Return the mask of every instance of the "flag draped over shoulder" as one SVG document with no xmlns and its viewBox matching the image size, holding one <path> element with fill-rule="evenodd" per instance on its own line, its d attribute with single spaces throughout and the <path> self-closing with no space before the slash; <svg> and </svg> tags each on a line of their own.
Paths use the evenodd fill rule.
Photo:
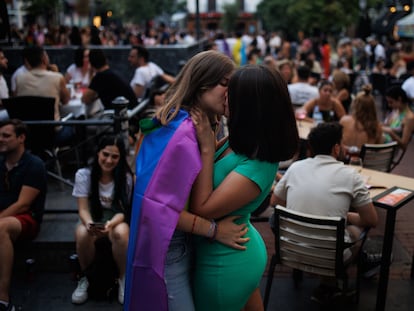
<svg viewBox="0 0 414 311">
<path fill-rule="evenodd" d="M 194 127 L 187 111 L 180 110 L 175 118 L 167 126 L 159 126 L 156 120 L 151 121 L 155 128 L 145 135 L 136 161 L 136 183 L 134 193 L 127 260 L 126 283 L 124 310 L 139 311 L 153 310 L 158 311 L 168 310 L 168 304 L 166 286 L 164 280 L 164 266 L 166 254 L 180 214 L 186 203 L 190 193 L 192 185 L 201 168 L 201 161 Z"/>
</svg>

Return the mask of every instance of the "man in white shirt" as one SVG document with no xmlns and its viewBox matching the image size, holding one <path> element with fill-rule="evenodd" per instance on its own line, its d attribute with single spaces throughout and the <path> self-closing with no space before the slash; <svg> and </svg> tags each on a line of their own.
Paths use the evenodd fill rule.
<svg viewBox="0 0 414 311">
<path fill-rule="evenodd" d="M 319 92 L 317 87 L 311 85 L 308 81 L 311 73 L 309 67 L 302 65 L 297 68 L 298 82 L 290 84 L 288 84 L 288 90 L 291 98 L 292 104 L 296 107 L 300 107 L 310 100 L 319 97 Z"/>
<path fill-rule="evenodd" d="M 30 49 L 29 47 L 25 47 L 22 52 L 22 54 L 23 64 L 15 70 L 13 74 L 12 75 L 10 83 L 10 87 L 11 96 L 16 96 L 16 79 L 18 75 L 28 72 L 30 70 L 30 66 L 27 61 L 28 54 L 30 53 Z"/>
<path fill-rule="evenodd" d="M 408 62 L 406 66 L 407 73 L 411 74 L 411 76 L 404 81 L 401 87 L 404 90 L 411 101 L 412 102 L 414 102 L 414 61 L 410 61 L 412 62 Z"/>
<path fill-rule="evenodd" d="M 7 71 L 8 64 L 8 60 L 5 56 L 3 51 L 0 47 L 0 107 L 1 105 L 1 99 L 4 98 L 8 98 L 9 96 L 9 90 L 5 79 L 4 78 L 3 73 L 6 69 Z M 0 120 L 4 120 L 8 119 L 8 115 L 5 109 L 0 108 Z"/>
<path fill-rule="evenodd" d="M 9 96 L 9 90 L 6 82 L 4 78 L 3 73 L 6 69 L 7 71 L 8 64 L 8 60 L 5 56 L 3 51 L 0 47 L 0 99 L 3 98 L 8 98 Z"/>
<path fill-rule="evenodd" d="M 309 144 L 314 157 L 294 162 L 276 185 L 270 201 L 271 205 L 279 204 L 293 210 L 309 214 L 324 216 L 335 216 L 344 218 L 347 224 L 345 240 L 349 241 L 357 241 L 363 228 L 376 226 L 378 219 L 377 213 L 372 203 L 369 192 L 362 178 L 356 170 L 337 160 L 342 154 L 341 142 L 342 138 L 342 126 L 336 122 L 322 123 L 312 129 L 308 137 Z M 312 300 L 323 304 L 334 298 L 338 293 L 335 279 L 323 278 L 320 286 L 316 288 L 312 296 Z M 355 255 L 359 245 L 357 243 L 344 253 L 344 260 L 348 260 Z M 349 211 L 352 206 L 353 211 Z"/>
<path fill-rule="evenodd" d="M 136 68 L 134 76 L 131 81 L 130 85 L 136 95 L 137 99 L 143 99 L 147 94 L 151 86 L 153 79 L 159 76 L 164 81 L 170 84 L 176 81 L 174 77 L 165 73 L 159 66 L 154 63 L 149 61 L 149 52 L 145 47 L 141 46 L 133 46 L 129 54 L 128 59 L 129 63 L 135 68 Z"/>
<path fill-rule="evenodd" d="M 365 51 L 369 59 L 369 63 L 371 68 L 374 66 L 375 62 L 376 62 L 381 59 L 385 61 L 386 59 L 386 54 L 384 46 L 380 43 L 378 41 L 375 36 L 371 36 L 366 39 L 366 40 L 368 44 L 365 47 Z"/>
</svg>

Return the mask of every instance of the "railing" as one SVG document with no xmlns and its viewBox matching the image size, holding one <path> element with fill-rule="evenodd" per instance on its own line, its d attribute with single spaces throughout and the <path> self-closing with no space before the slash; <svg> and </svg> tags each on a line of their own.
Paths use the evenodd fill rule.
<svg viewBox="0 0 414 311">
<path fill-rule="evenodd" d="M 149 99 L 145 99 L 139 103 L 136 107 L 130 110 L 127 109 L 128 100 L 123 97 L 117 97 L 113 102 L 114 109 L 104 111 L 104 115 L 108 115 L 112 117 L 108 119 L 98 119 L 72 120 L 72 119 L 63 121 L 47 120 L 33 120 L 23 121 L 23 123 L 30 125 L 57 125 L 80 126 L 86 127 L 91 126 L 108 126 L 113 128 L 113 132 L 122 136 L 125 141 L 125 146 L 129 146 L 128 139 L 128 130 L 129 126 L 128 122 L 131 118 L 144 110 L 149 103 Z M 74 183 L 53 172 L 47 171 L 48 175 L 73 188 Z M 47 209 L 44 213 L 77 213 L 77 210 L 61 209 Z M 78 144 L 70 149 L 71 150 L 78 148 L 83 144 L 88 141 L 88 139 Z"/>
</svg>

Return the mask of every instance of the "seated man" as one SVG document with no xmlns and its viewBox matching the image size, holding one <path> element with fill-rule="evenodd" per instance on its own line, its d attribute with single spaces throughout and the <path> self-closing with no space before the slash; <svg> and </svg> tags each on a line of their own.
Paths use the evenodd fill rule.
<svg viewBox="0 0 414 311">
<path fill-rule="evenodd" d="M 46 172 L 44 164 L 42 160 L 26 151 L 24 145 L 27 132 L 26 126 L 19 120 L 13 119 L 0 123 L 0 311 L 13 311 L 15 309 L 10 301 L 9 289 L 13 265 L 14 249 L 13 244 L 19 240 L 31 240 L 35 238 L 39 231 L 44 209 L 46 190 Z"/>
<path fill-rule="evenodd" d="M 314 215 L 331 216 L 338 216 L 346 219 L 347 224 L 345 240 L 350 242 L 358 239 L 363 228 L 376 226 L 378 218 L 369 193 L 361 176 L 352 168 L 337 160 L 341 155 L 342 126 L 338 123 L 322 123 L 312 129 L 308 137 L 311 152 L 314 157 L 294 162 L 276 185 L 270 201 L 271 205 L 278 204 L 297 211 Z M 329 294 L 337 294 L 335 280 L 329 279 L 323 279 L 320 287 L 314 293 L 312 299 L 318 302 L 325 300 L 321 297 L 329 298 Z M 348 260 L 356 254 L 357 246 L 344 254 L 344 260 Z"/>
<path fill-rule="evenodd" d="M 89 60 L 92 67 L 96 72 L 89 86 L 84 93 L 82 97 L 82 102 L 86 104 L 92 104 L 99 97 L 105 109 L 113 109 L 112 102 L 117 96 L 122 96 L 129 100 L 128 108 L 131 109 L 137 105 L 137 100 L 133 91 L 129 85 L 119 76 L 112 71 L 102 50 L 98 49 L 91 49 L 89 55 Z"/>
<path fill-rule="evenodd" d="M 66 87 L 66 82 L 62 74 L 58 72 L 58 69 L 56 65 L 50 63 L 48 54 L 42 47 L 36 46 L 27 47 L 26 55 L 26 59 L 30 69 L 16 76 L 16 96 L 30 96 L 51 97 L 55 98 L 54 121 L 60 121 L 60 104 L 65 105 L 69 102 L 70 96 L 69 90 Z M 72 126 L 56 126 L 55 143 L 59 146 L 69 143 L 74 136 L 74 130 Z"/>
<path fill-rule="evenodd" d="M 143 99 L 148 93 L 151 87 L 151 84 L 154 78 L 159 77 L 161 78 L 162 82 L 166 83 L 171 84 L 175 81 L 174 77 L 165 73 L 158 65 L 153 62 L 149 61 L 149 52 L 145 47 L 141 46 L 133 46 L 129 54 L 128 59 L 129 63 L 135 68 L 135 72 L 130 84 L 136 96 L 139 100 Z"/>
<path fill-rule="evenodd" d="M 298 80 L 296 83 L 292 83 L 288 84 L 288 89 L 291 100 L 295 108 L 304 106 L 303 105 L 307 102 L 315 98 L 319 98 L 319 92 L 317 87 L 313 86 L 309 83 L 310 74 L 312 74 L 308 66 L 303 65 L 298 67 L 297 72 L 297 76 Z"/>
</svg>

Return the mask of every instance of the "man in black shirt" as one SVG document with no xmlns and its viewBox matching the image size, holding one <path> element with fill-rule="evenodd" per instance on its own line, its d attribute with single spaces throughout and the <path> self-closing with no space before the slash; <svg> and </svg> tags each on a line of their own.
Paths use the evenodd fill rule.
<svg viewBox="0 0 414 311">
<path fill-rule="evenodd" d="M 137 99 L 131 87 L 120 77 L 111 70 L 107 62 L 107 60 L 102 50 L 98 49 L 92 49 L 89 54 L 89 60 L 92 67 L 96 72 L 95 76 L 93 77 L 89 86 L 83 94 L 82 101 L 86 104 L 91 104 L 99 97 L 105 109 L 113 109 L 112 102 L 117 96 L 123 96 L 129 101 L 128 108 L 131 109 L 137 105 Z"/>
<path fill-rule="evenodd" d="M 14 308 L 9 299 L 9 291 L 11 276 L 13 268 L 14 249 L 13 244 L 18 240 L 32 240 L 37 236 L 43 216 L 46 192 L 46 170 L 42 160 L 26 151 L 24 145 L 27 133 L 27 128 L 20 120 L 12 119 L 0 123 L 0 311 L 13 311 Z"/>
</svg>

